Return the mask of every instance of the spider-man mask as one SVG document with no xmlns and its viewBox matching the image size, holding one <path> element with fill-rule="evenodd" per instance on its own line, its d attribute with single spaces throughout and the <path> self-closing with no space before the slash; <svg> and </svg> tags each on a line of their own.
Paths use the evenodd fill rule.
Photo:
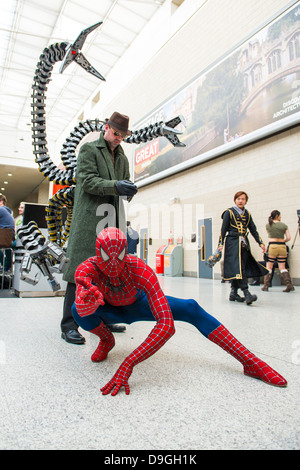
<svg viewBox="0 0 300 470">
<path fill-rule="evenodd" d="M 124 268 L 125 266 L 125 258 L 127 251 L 127 243 L 126 236 L 120 230 L 116 228 L 111 227 L 105 229 L 101 231 L 97 238 L 96 243 L 96 247 L 97 261 L 99 266 L 101 270 L 106 276 L 111 277 L 118 277 Z"/>
</svg>

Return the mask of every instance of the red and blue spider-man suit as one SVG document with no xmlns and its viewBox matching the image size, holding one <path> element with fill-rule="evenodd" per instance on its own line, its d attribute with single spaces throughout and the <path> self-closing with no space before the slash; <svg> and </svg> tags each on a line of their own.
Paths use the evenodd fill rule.
<svg viewBox="0 0 300 470">
<path fill-rule="evenodd" d="M 115 344 L 114 337 L 105 324 L 124 323 L 130 324 L 136 321 L 143 321 L 156 320 L 156 324 L 144 342 L 131 353 L 123 362 L 113 377 L 101 390 L 104 395 L 108 394 L 115 395 L 124 385 L 126 394 L 130 393 L 128 381 L 134 366 L 151 356 L 165 344 L 175 332 L 174 320 L 184 321 L 192 324 L 205 336 L 228 352 L 244 365 L 244 374 L 260 379 L 269 384 L 283 387 L 287 385 L 286 380 L 263 361 L 259 359 L 234 338 L 228 330 L 209 314 L 194 300 L 185 300 L 163 295 L 157 278 L 152 269 L 139 258 L 126 254 L 127 244 L 125 235 L 118 229 L 114 228 L 103 229 L 96 241 L 96 256 L 89 259 L 78 267 L 75 276 L 77 286 L 75 303 L 73 307 L 73 315 L 77 323 L 84 329 L 99 336 L 100 340 L 99 344 L 92 356 L 92 360 L 96 362 L 104 360 Z"/>
</svg>

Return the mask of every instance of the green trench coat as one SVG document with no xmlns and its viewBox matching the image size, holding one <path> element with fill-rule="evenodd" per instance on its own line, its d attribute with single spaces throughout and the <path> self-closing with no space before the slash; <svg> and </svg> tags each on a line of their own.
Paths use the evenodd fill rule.
<svg viewBox="0 0 300 470">
<path fill-rule="evenodd" d="M 115 182 L 118 180 L 130 180 L 129 165 L 128 160 L 120 144 L 115 151 L 115 163 L 113 166 L 112 157 L 106 145 L 103 135 L 101 133 L 99 139 L 95 141 L 83 144 L 80 150 L 77 161 L 76 183 L 74 199 L 74 203 L 72 219 L 67 249 L 67 257 L 70 259 L 63 276 L 64 281 L 75 283 L 74 276 L 76 269 L 80 263 L 91 257 L 96 255 L 95 245 L 97 236 L 105 226 L 115 226 L 120 227 L 120 210 L 123 210 L 123 202 L 115 192 Z M 107 216 L 112 216 L 112 219 Z"/>
</svg>

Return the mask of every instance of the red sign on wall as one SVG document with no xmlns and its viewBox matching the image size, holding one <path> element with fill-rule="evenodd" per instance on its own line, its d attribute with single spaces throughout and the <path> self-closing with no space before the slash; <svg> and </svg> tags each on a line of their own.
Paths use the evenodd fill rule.
<svg viewBox="0 0 300 470">
<path fill-rule="evenodd" d="M 159 139 L 152 141 L 147 145 L 136 151 L 135 156 L 135 164 L 143 166 L 142 163 L 158 155 L 159 151 Z"/>
</svg>

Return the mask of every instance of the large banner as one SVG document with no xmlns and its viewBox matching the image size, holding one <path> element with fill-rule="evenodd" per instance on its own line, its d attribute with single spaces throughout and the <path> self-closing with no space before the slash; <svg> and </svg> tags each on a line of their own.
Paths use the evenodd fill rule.
<svg viewBox="0 0 300 470">
<path fill-rule="evenodd" d="M 300 122 L 300 2 L 296 2 L 293 6 L 248 39 L 194 79 L 175 95 L 140 122 L 135 124 L 136 129 L 161 121 L 167 121 L 179 114 L 184 117 L 186 124 L 180 139 L 187 146 L 174 148 L 166 138 L 159 138 L 134 148 L 134 167 L 135 181 L 141 186 L 205 161 Z"/>
</svg>

